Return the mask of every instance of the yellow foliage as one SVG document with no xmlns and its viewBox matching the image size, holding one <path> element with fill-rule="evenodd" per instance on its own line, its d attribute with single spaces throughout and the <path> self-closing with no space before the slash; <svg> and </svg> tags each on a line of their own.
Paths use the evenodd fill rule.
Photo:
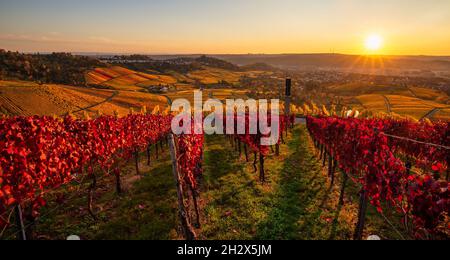
<svg viewBox="0 0 450 260">
<path fill-rule="evenodd" d="M 114 112 L 113 112 L 115 117 L 118 118 L 119 116 L 119 111 L 118 110 L 114 110 Z"/>
<path fill-rule="evenodd" d="M 171 109 L 172 108 L 168 107 L 163 111 L 162 115 L 165 116 L 169 115 L 171 111 Z"/>
<path fill-rule="evenodd" d="M 305 103 L 304 105 L 303 103 L 303 109 L 304 115 L 311 115 L 312 113 L 312 111 L 310 107 Z"/>
<path fill-rule="evenodd" d="M 90 120 L 91 118 L 89 114 L 88 115 L 87 111 L 83 111 L 83 118 L 86 120 Z"/>
<path fill-rule="evenodd" d="M 144 106 L 142 106 L 141 110 L 141 114 L 145 115 L 146 113 L 147 115 L 147 108 L 144 104 Z"/>
<path fill-rule="evenodd" d="M 311 104 L 312 112 L 315 116 L 316 115 L 321 113 L 321 111 L 317 105 L 312 101 L 310 102 Z"/>
<path fill-rule="evenodd" d="M 430 119 L 426 118 L 424 118 L 423 121 L 424 123 L 429 125 L 432 126 L 433 124 Z"/>
<path fill-rule="evenodd" d="M 331 116 L 330 112 L 328 111 L 325 105 L 323 105 L 322 108 L 322 114 L 325 116 Z"/>
<path fill-rule="evenodd" d="M 156 106 L 155 107 L 152 112 L 153 115 L 157 115 L 160 114 L 160 106 L 158 105 Z"/>
<path fill-rule="evenodd" d="M 336 106 L 334 105 L 331 106 L 330 115 L 332 116 L 336 116 Z"/>
</svg>

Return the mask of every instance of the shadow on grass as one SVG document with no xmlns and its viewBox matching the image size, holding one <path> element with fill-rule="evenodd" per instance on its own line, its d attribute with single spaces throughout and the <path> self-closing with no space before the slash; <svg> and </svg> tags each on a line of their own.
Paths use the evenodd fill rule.
<svg viewBox="0 0 450 260">
<path fill-rule="evenodd" d="M 290 149 L 293 153 L 289 157 L 285 159 L 279 182 L 273 194 L 274 198 L 271 202 L 270 209 L 266 219 L 258 225 L 258 229 L 255 238 L 263 240 L 276 239 L 288 240 L 317 239 L 321 240 L 330 238 L 331 228 L 329 221 L 332 210 L 326 207 L 328 201 L 330 196 L 330 190 L 327 186 L 326 177 L 322 176 L 322 169 L 320 164 L 309 149 L 307 135 L 305 127 L 295 128 L 294 139 L 288 144 Z M 336 218 L 336 225 L 339 223 Z M 339 212 L 334 213 L 338 216 Z"/>
<path fill-rule="evenodd" d="M 260 216 L 258 208 L 262 196 L 262 192 L 259 188 L 254 174 L 250 169 L 250 163 L 246 163 L 244 159 L 239 157 L 230 144 L 223 136 L 208 136 L 206 139 L 206 144 L 204 170 L 204 181 L 202 187 L 202 197 L 206 202 L 204 208 L 204 223 L 201 233 L 201 237 L 205 239 L 251 239 L 255 231 L 254 224 Z"/>
<path fill-rule="evenodd" d="M 141 178 L 136 178 L 133 165 L 128 165 L 121 170 L 127 174 L 122 177 L 123 184 L 129 180 L 136 180 L 129 184 L 129 188 L 120 197 L 114 192 L 114 177 L 106 176 L 100 180 L 95 194 L 94 205 L 98 220 L 94 221 L 86 212 L 86 195 L 84 191 L 72 201 L 68 201 L 60 210 L 40 220 L 37 230 L 42 239 L 63 239 L 72 234 L 78 235 L 83 239 L 131 240 L 148 239 L 172 239 L 177 238 L 178 221 L 175 184 L 171 172 L 171 165 L 168 153 L 165 153 L 158 161 L 154 160 L 151 167 L 147 169 Z"/>
</svg>

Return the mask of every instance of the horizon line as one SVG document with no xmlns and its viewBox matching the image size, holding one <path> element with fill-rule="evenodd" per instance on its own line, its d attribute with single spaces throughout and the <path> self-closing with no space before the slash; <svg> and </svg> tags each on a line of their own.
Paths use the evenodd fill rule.
<svg viewBox="0 0 450 260">
<path fill-rule="evenodd" d="M 0 46 L 0 49 L 7 51 L 16 52 L 27 54 L 40 54 L 63 53 L 69 53 L 73 55 L 78 55 L 80 56 L 85 55 L 90 56 L 113 55 L 134 55 L 157 56 L 222 56 L 248 56 L 255 55 L 253 56 L 262 55 L 266 56 L 285 55 L 332 55 L 355 56 L 367 56 L 390 57 L 441 57 L 450 58 L 450 54 L 354 54 L 334 52 L 304 52 L 270 53 L 180 53 L 172 52 L 174 53 L 144 52 L 113 52 L 91 51 L 26 51 L 12 50 L 2 49 Z"/>
</svg>

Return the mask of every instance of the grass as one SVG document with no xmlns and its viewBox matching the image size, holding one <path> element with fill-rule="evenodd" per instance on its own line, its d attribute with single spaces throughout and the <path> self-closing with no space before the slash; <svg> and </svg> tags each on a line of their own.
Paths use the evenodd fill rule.
<svg viewBox="0 0 450 260">
<path fill-rule="evenodd" d="M 135 176 L 134 169 L 130 163 L 123 171 L 128 174 L 121 180 L 127 191 L 119 197 L 115 192 L 112 177 L 103 178 L 99 182 L 94 202 L 94 209 L 97 213 L 98 220 L 94 221 L 87 212 L 85 187 L 81 190 L 80 194 L 73 199 L 64 203 L 55 213 L 49 211 L 58 206 L 54 204 L 50 205 L 41 214 L 46 217 L 40 219 L 37 232 L 40 239 L 63 239 L 69 235 L 74 234 L 78 235 L 85 239 L 98 239 L 102 240 L 121 239 L 131 240 L 152 239 L 177 239 L 177 231 L 178 221 L 175 184 L 171 174 L 170 159 L 167 152 L 157 163 L 153 158 L 154 162 L 150 168 L 141 164 L 141 168 L 145 175 L 140 178 Z"/>
<path fill-rule="evenodd" d="M 207 137 L 207 147 L 205 153 L 205 173 L 204 189 L 201 193 L 206 205 L 204 211 L 204 225 L 202 229 L 201 237 L 205 239 L 254 239 L 265 240 L 278 239 L 285 240 L 289 239 L 302 240 L 352 239 L 356 219 L 358 204 L 358 187 L 354 185 L 349 185 L 345 206 L 338 206 L 340 185 L 335 184 L 332 189 L 320 162 L 312 151 L 311 142 L 304 127 L 295 129 L 287 144 L 282 146 L 280 158 L 270 156 L 266 162 L 268 181 L 265 185 L 260 185 L 251 165 L 245 163 L 243 159 L 238 157 L 231 146 L 221 137 Z M 401 238 L 381 217 L 371 205 L 368 210 L 368 217 L 365 235 L 376 234 L 386 239 L 397 239 Z M 337 182 L 341 181 L 338 175 Z"/>
</svg>

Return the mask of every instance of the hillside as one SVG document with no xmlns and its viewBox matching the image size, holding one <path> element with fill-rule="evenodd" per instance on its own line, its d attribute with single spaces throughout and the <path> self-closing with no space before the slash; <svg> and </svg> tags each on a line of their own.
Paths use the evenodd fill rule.
<svg viewBox="0 0 450 260">
<path fill-rule="evenodd" d="M 85 112 L 92 115 L 99 113 L 110 115 L 118 114 L 123 115 L 129 114 L 131 107 L 138 111 L 145 105 L 149 110 L 158 105 L 162 107 L 167 106 L 167 99 L 161 96 L 147 93 L 137 93 L 133 92 L 83 88 L 64 85 L 48 84 L 40 85 L 32 82 L 20 81 L 0 81 L 0 114 L 15 116 L 16 115 L 46 115 L 51 116 L 56 115 L 60 116 L 70 113 L 79 116 L 83 116 Z"/>
<path fill-rule="evenodd" d="M 98 60 L 82 56 L 74 56 L 68 53 L 38 54 L 24 54 L 15 52 L 5 51 L 0 49 L 0 79 L 13 79 L 33 81 L 43 83 L 62 84 L 80 86 L 85 86 L 87 83 L 84 76 L 85 72 L 96 67 L 102 67 L 105 65 Z"/>
<path fill-rule="evenodd" d="M 101 68 L 97 68 L 93 70 L 86 73 L 86 80 L 89 84 L 93 85 L 97 85 L 114 89 L 121 90 L 141 90 L 155 86 L 164 86 L 177 83 L 176 79 L 169 75 L 152 74 L 146 73 L 138 72 L 121 67 L 117 66 L 111 66 L 113 67 Z"/>
<path fill-rule="evenodd" d="M 266 63 L 270 65 L 282 68 L 316 68 L 320 67 L 324 68 L 343 69 L 361 68 L 364 69 L 380 69 L 427 70 L 450 71 L 450 57 L 442 56 L 390 56 L 364 56 L 354 55 L 332 54 L 288 54 L 270 55 L 258 54 L 250 55 L 215 55 L 214 57 L 228 61 L 242 66 L 257 63 Z"/>
<path fill-rule="evenodd" d="M 22 114 L 31 115 L 35 113 L 40 115 L 61 114 L 86 110 L 91 114 L 99 110 L 106 114 L 112 114 L 117 110 L 121 114 L 126 114 L 130 107 L 137 109 L 144 105 L 150 108 L 157 104 L 165 106 L 167 99 L 186 98 L 192 101 L 194 89 L 205 88 L 205 97 L 216 97 L 222 100 L 237 97 L 267 98 L 278 97 L 286 72 L 277 69 L 268 63 L 254 63 L 240 67 L 224 60 L 205 56 L 169 56 L 159 59 L 153 56 L 139 55 L 97 57 L 103 61 L 68 54 L 30 55 L 2 51 L 0 63 L 3 77 L 10 80 L 1 81 L 2 114 L 18 115 Z M 333 81 L 340 83 L 326 84 L 309 83 L 309 74 L 300 74 L 294 77 L 294 93 L 297 99 L 312 100 L 320 104 L 330 105 L 336 102 L 341 106 L 363 110 L 412 116 L 418 120 L 425 117 L 438 120 L 448 120 L 449 96 L 440 90 L 422 86 L 419 80 L 417 85 L 407 84 L 390 84 L 358 75 Z M 321 61 L 333 66 L 346 60 L 350 60 L 352 56 L 333 55 L 335 60 L 330 62 L 330 55 L 227 55 L 228 58 L 263 59 L 283 58 L 293 61 L 297 58 L 320 65 Z M 315 78 L 318 81 L 331 76 L 324 72 Z M 432 57 L 417 57 L 422 62 L 433 62 Z M 86 88 L 75 88 L 79 84 Z M 412 57 L 396 57 L 396 59 L 408 58 Z M 304 90 L 297 91 L 296 86 Z M 69 73 L 62 73 L 66 69 Z"/>
</svg>

